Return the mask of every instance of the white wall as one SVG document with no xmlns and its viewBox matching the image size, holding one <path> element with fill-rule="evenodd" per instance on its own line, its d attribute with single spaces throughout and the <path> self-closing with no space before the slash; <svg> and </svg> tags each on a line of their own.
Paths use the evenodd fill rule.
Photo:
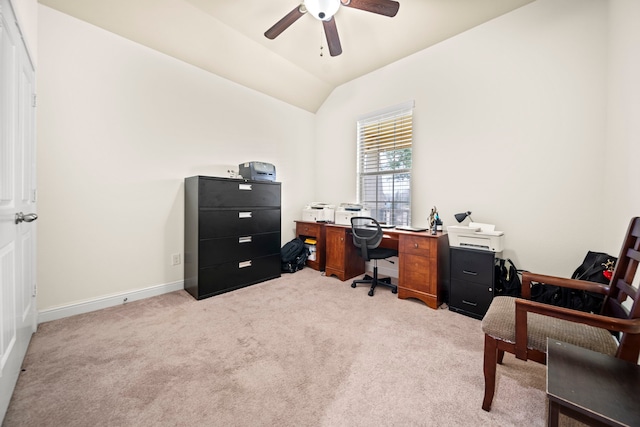
<svg viewBox="0 0 640 427">
<path fill-rule="evenodd" d="M 183 278 L 183 265 L 170 266 L 171 253 L 183 253 L 183 178 L 194 175 L 228 176 L 227 169 L 237 170 L 239 162 L 255 160 L 276 164 L 278 181 L 282 181 L 282 204 L 283 242 L 293 238 L 294 222 L 309 199 L 307 185 L 300 177 L 312 177 L 311 148 L 314 142 L 314 115 L 228 81 L 41 5 L 39 9 L 39 40 L 38 177 L 39 191 L 38 306 L 43 310 L 153 286 L 180 282 Z"/>
<path fill-rule="evenodd" d="M 604 217 L 609 225 L 610 232 L 604 234 L 609 246 L 619 245 L 621 237 L 626 230 L 630 216 L 640 216 L 640 192 L 636 186 L 638 182 L 638 162 L 640 158 L 640 85 L 639 81 L 640 71 L 640 26 L 638 22 L 640 15 L 640 2 L 636 0 L 611 0 L 610 4 L 609 19 L 609 54 L 607 59 L 609 64 L 608 85 L 607 144 L 604 156 L 607 171 L 603 190 L 605 211 Z"/>
<path fill-rule="evenodd" d="M 475 221 L 493 223 L 506 235 L 504 256 L 512 258 L 520 268 L 552 274 L 570 275 L 589 250 L 618 251 L 621 235 L 611 245 L 603 237 L 606 226 L 602 219 L 611 210 L 605 209 L 604 198 L 606 169 L 603 160 L 606 139 L 608 2 L 601 0 L 538 0 L 490 22 L 337 88 L 316 115 L 318 131 L 316 199 L 338 203 L 355 199 L 355 142 L 356 120 L 359 115 L 414 98 L 413 223 L 425 226 L 431 208 L 436 205 L 446 225 L 455 224 L 454 213 L 471 210 Z"/>
</svg>

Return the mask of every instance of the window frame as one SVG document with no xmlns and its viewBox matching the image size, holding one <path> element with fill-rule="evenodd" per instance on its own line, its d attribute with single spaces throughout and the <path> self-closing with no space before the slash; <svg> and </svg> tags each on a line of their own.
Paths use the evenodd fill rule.
<svg viewBox="0 0 640 427">
<path fill-rule="evenodd" d="M 371 210 L 371 216 L 379 221 L 395 225 L 411 225 L 411 190 L 413 130 L 413 119 L 414 101 L 410 101 L 360 116 L 357 121 L 356 167 L 357 173 L 357 201 Z"/>
</svg>

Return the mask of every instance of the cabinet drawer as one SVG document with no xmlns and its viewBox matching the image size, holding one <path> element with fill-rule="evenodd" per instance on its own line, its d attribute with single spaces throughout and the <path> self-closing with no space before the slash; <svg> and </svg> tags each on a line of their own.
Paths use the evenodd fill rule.
<svg viewBox="0 0 640 427">
<path fill-rule="evenodd" d="M 494 262 L 494 252 L 461 249 L 451 249 L 451 278 L 456 279 L 470 281 L 487 285 L 493 286 Z"/>
<path fill-rule="evenodd" d="M 478 318 L 484 317 L 493 298 L 493 288 L 475 283 L 451 278 L 450 307 L 474 314 Z"/>
<path fill-rule="evenodd" d="M 248 208 L 247 210 L 226 210 L 204 209 L 200 209 L 199 222 L 200 239 L 206 239 L 224 237 L 230 237 L 280 231 L 281 219 L 281 214 L 280 209 L 252 209 Z"/>
<path fill-rule="evenodd" d="M 281 196 L 280 185 L 272 183 L 229 179 L 223 179 L 201 178 L 199 189 L 199 203 L 201 207 L 279 207 Z"/>
<path fill-rule="evenodd" d="M 236 260 L 245 260 L 280 253 L 281 236 L 280 232 L 275 232 L 262 234 L 237 236 L 214 239 L 201 240 L 199 250 L 199 267 L 209 267 L 216 264 L 230 262 Z"/>
<path fill-rule="evenodd" d="M 270 256 L 232 262 L 224 263 L 205 268 L 199 270 L 198 287 L 200 298 L 204 298 L 274 278 L 279 277 L 281 272 L 280 253 Z"/>
<path fill-rule="evenodd" d="M 425 257 L 429 257 L 436 252 L 436 246 L 438 240 L 426 237 L 409 235 L 401 235 L 399 238 L 399 252 L 409 254 L 417 255 Z"/>
</svg>

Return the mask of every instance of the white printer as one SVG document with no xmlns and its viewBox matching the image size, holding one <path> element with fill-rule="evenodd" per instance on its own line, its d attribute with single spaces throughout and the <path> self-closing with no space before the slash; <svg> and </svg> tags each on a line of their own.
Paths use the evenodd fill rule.
<svg viewBox="0 0 640 427">
<path fill-rule="evenodd" d="M 326 203 L 318 202 L 312 202 L 305 206 L 302 211 L 302 220 L 312 222 L 334 222 L 335 205 L 331 205 Z"/>
<path fill-rule="evenodd" d="M 472 222 L 467 226 L 448 226 L 447 230 L 449 238 L 449 244 L 452 246 L 492 251 L 493 252 L 502 252 L 504 244 L 504 233 L 501 231 L 495 231 L 495 225 Z"/>
<path fill-rule="evenodd" d="M 351 225 L 351 218 L 358 216 L 364 216 L 368 217 L 371 216 L 370 210 L 360 204 L 346 203 L 341 203 L 337 209 L 335 213 L 335 223 L 343 225 Z"/>
</svg>

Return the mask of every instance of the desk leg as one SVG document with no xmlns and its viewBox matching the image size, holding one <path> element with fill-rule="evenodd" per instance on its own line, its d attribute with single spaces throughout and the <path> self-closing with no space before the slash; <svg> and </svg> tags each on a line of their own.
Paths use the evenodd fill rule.
<svg viewBox="0 0 640 427">
<path fill-rule="evenodd" d="M 559 421 L 560 405 L 556 402 L 555 402 L 548 398 L 548 414 L 547 427 L 558 427 Z"/>
</svg>

